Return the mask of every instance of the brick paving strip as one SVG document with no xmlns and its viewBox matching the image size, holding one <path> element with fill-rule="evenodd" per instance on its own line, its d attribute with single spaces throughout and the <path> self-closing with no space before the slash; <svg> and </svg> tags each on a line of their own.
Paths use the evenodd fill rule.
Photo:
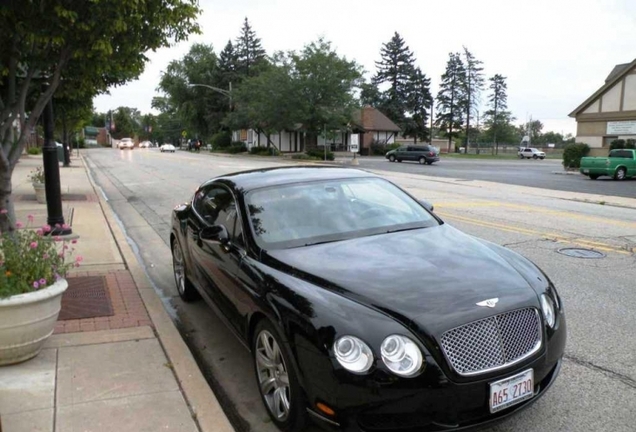
<svg viewBox="0 0 636 432">
<path fill-rule="evenodd" d="M 126 269 L 106 272 L 75 272 L 68 278 L 103 276 L 106 281 L 106 285 L 114 314 L 110 316 L 106 316 L 58 321 L 55 327 L 54 334 L 96 331 L 153 325 L 133 279 L 130 273 Z"/>
</svg>

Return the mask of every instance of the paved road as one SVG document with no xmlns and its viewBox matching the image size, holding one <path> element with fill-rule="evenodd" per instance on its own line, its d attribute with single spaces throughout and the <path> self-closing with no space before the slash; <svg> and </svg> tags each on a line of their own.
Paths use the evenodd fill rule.
<svg viewBox="0 0 636 432">
<path fill-rule="evenodd" d="M 469 233 L 506 246 L 525 255 L 537 263 L 551 276 L 564 300 L 568 321 L 568 345 L 561 375 L 549 393 L 529 409 L 489 431 L 493 432 L 516 431 L 633 431 L 636 423 L 636 332 L 636 293 L 635 289 L 636 269 L 633 251 L 636 247 L 636 210 L 568 201 L 565 192 L 559 197 L 518 194 L 519 187 L 498 186 L 490 188 L 467 181 L 461 186 L 444 182 L 422 182 L 415 176 L 392 172 L 382 173 L 420 198 L 426 198 L 435 204 L 437 213 L 449 223 Z M 275 432 L 259 400 L 249 354 L 203 303 L 183 304 L 177 296 L 173 280 L 168 242 L 169 219 L 172 206 L 188 199 L 197 185 L 215 175 L 245 169 L 270 166 L 275 163 L 258 159 L 230 158 L 182 153 L 162 154 L 153 150 L 123 151 L 100 149 L 86 152 L 93 175 L 120 219 L 157 289 L 162 295 L 208 379 L 239 431 Z M 560 255 L 557 250 L 573 246 L 592 248 L 606 253 L 605 259 L 585 260 Z"/>
<path fill-rule="evenodd" d="M 604 177 L 594 181 L 581 175 L 562 175 L 553 173 L 563 171 L 560 160 L 521 160 L 515 159 L 497 160 L 459 159 L 442 157 L 442 161 L 431 165 L 420 165 L 416 162 L 392 163 L 382 157 L 360 157 L 360 168 L 415 174 L 421 174 L 433 176 L 471 180 L 479 180 L 556 190 L 636 198 L 636 179 L 627 180 L 620 182 Z"/>
</svg>

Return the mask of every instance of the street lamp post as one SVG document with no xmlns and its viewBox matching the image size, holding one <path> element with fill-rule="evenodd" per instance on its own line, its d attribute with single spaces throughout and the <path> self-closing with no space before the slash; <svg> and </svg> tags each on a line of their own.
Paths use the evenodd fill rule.
<svg viewBox="0 0 636 432">
<path fill-rule="evenodd" d="M 187 84 L 188 87 L 196 87 L 194 86 L 204 87 L 210 89 L 226 96 L 229 98 L 229 104 L 230 112 L 232 109 L 232 84 L 230 81 L 229 86 L 229 90 L 224 89 L 204 84 L 200 84 L 192 83 Z"/>
</svg>

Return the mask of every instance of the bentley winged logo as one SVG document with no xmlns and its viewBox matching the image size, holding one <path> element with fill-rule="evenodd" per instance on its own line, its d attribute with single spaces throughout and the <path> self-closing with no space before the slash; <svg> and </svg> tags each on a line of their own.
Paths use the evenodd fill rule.
<svg viewBox="0 0 636 432">
<path fill-rule="evenodd" d="M 494 308 L 499 300 L 498 298 L 491 298 L 493 299 L 489 299 L 476 303 L 477 307 L 478 306 L 493 308 Z"/>
</svg>

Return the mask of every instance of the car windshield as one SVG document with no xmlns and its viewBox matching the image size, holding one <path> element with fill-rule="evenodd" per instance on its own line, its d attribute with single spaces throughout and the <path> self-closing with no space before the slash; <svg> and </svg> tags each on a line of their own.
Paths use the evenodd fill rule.
<svg viewBox="0 0 636 432">
<path fill-rule="evenodd" d="M 311 245 L 391 232 L 424 228 L 439 225 L 439 222 L 416 201 L 388 181 L 377 178 L 358 178 L 302 183 L 269 187 L 252 191 L 246 195 L 246 204 L 252 230 L 258 245 L 265 249 L 278 249 Z"/>
</svg>

